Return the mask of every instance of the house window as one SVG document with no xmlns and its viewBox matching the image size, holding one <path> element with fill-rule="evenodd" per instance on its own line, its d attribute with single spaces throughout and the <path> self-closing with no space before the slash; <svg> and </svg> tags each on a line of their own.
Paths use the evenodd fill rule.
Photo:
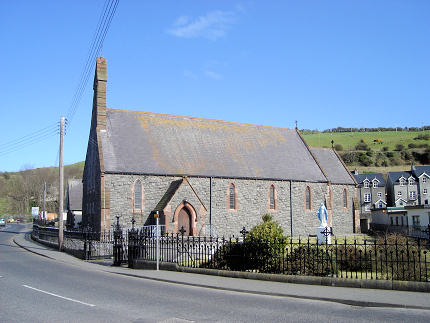
<svg viewBox="0 0 430 323">
<path fill-rule="evenodd" d="M 364 188 L 369 188 L 370 186 L 370 185 L 369 181 L 365 180 L 367 181 L 364 181 Z"/>
<path fill-rule="evenodd" d="M 416 192 L 415 191 L 411 191 L 410 194 L 410 200 L 415 200 L 416 198 Z"/>
<path fill-rule="evenodd" d="M 137 210 L 141 210 L 142 208 L 142 184 L 140 180 L 136 180 L 136 181 L 134 184 L 134 201 L 133 206 L 135 211 Z"/>
<path fill-rule="evenodd" d="M 400 181 L 400 186 L 402 186 L 406 185 L 406 180 L 403 178 L 401 178 Z"/>
<path fill-rule="evenodd" d="M 371 194 L 369 193 L 365 193 L 364 196 L 364 202 L 370 202 L 371 200 Z"/>
<path fill-rule="evenodd" d="M 380 199 L 382 196 L 382 192 L 378 192 L 377 195 Z"/>
<path fill-rule="evenodd" d="M 370 204 L 366 204 L 364 209 L 366 210 L 364 211 L 370 211 Z"/>
<path fill-rule="evenodd" d="M 427 182 L 427 178 L 425 177 L 422 178 L 422 183 L 426 183 Z"/>
<path fill-rule="evenodd" d="M 427 194 L 428 192 L 428 190 L 427 189 L 423 189 L 423 194 Z"/>
<path fill-rule="evenodd" d="M 343 194 L 343 207 L 346 208 L 348 207 L 348 203 L 347 202 L 348 198 L 347 193 L 347 191 L 344 187 Z"/>
<path fill-rule="evenodd" d="M 271 185 L 269 189 L 269 207 L 271 210 L 275 210 L 276 207 L 275 202 L 275 186 L 273 185 Z"/>
<path fill-rule="evenodd" d="M 420 225 L 420 217 L 418 216 L 412 216 L 413 224 L 414 227 L 419 227 Z"/>
<path fill-rule="evenodd" d="M 410 178 L 409 181 L 409 185 L 414 185 L 415 182 L 414 179 Z"/>
<path fill-rule="evenodd" d="M 390 217 L 390 218 L 391 225 L 395 224 L 393 222 L 393 217 Z"/>
<path fill-rule="evenodd" d="M 378 206 L 378 208 L 383 208 L 383 203 L 379 203 Z"/>
<path fill-rule="evenodd" d="M 373 181 L 373 188 L 377 188 L 378 186 L 378 182 L 377 181 Z"/>
<path fill-rule="evenodd" d="M 311 210 L 312 201 L 311 200 L 311 190 L 309 186 L 307 186 L 305 192 L 305 207 L 307 210 Z"/>
<path fill-rule="evenodd" d="M 234 184 L 232 182 L 229 187 L 229 209 L 234 210 L 236 209 L 236 189 Z"/>
<path fill-rule="evenodd" d="M 397 194 L 397 196 L 400 196 L 398 197 L 402 196 L 402 192 L 400 191 L 398 191 Z"/>
<path fill-rule="evenodd" d="M 396 226 L 400 225 L 399 224 L 399 221 L 397 220 L 399 220 L 397 216 L 396 218 Z"/>
</svg>

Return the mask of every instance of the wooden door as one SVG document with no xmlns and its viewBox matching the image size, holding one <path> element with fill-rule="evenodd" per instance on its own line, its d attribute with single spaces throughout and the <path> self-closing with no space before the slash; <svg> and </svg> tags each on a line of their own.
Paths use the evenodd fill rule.
<svg viewBox="0 0 430 323">
<path fill-rule="evenodd" d="M 181 209 L 178 216 L 178 231 L 179 233 L 182 227 L 185 229 L 184 235 L 190 236 L 188 235 L 192 235 L 191 220 L 191 215 L 188 210 L 185 207 Z"/>
</svg>

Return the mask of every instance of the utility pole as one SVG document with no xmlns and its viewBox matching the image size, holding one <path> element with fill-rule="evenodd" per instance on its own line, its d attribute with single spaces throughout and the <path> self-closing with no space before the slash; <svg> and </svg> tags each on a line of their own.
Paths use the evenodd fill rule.
<svg viewBox="0 0 430 323">
<path fill-rule="evenodd" d="M 46 207 L 45 209 L 46 205 L 46 182 L 44 182 L 43 200 L 42 215 L 42 224 L 43 222 L 43 221 L 46 217 L 45 213 Z"/>
<path fill-rule="evenodd" d="M 60 141 L 59 164 L 59 215 L 58 240 L 59 250 L 61 251 L 62 250 L 63 240 L 63 191 L 64 181 L 63 158 L 63 152 L 64 132 L 64 128 L 65 118 L 61 116 L 60 125 Z"/>
</svg>

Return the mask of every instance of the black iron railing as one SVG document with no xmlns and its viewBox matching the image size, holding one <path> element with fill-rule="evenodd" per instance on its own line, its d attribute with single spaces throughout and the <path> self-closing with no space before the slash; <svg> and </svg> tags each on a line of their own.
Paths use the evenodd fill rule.
<svg viewBox="0 0 430 323">
<path fill-rule="evenodd" d="M 304 238 L 290 238 L 269 240 L 253 239 L 246 230 L 241 230 L 241 236 L 227 238 L 186 236 L 182 234 L 164 234 L 159 237 L 159 261 L 175 263 L 181 266 L 199 268 L 207 268 L 250 272 L 331 277 L 355 279 L 398 280 L 430 282 L 430 241 L 426 239 L 405 237 L 401 235 L 387 235 L 368 240 L 332 239 L 332 244 L 317 244 L 314 237 Z M 128 264 L 132 268 L 134 260 L 157 260 L 156 239 L 152 231 L 133 228 L 125 232 L 119 225 L 112 230 L 100 233 L 87 230 L 73 231 L 64 231 L 64 245 L 74 254 L 85 259 L 93 259 L 106 258 L 111 259 L 114 265 Z M 33 235 L 48 242 L 54 241 L 59 229 L 34 225 Z"/>
</svg>

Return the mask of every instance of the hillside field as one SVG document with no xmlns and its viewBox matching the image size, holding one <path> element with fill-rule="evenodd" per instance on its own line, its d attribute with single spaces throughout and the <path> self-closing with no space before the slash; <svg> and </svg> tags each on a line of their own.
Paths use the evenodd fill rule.
<svg viewBox="0 0 430 323">
<path fill-rule="evenodd" d="M 401 144 L 408 148 L 408 144 L 424 144 L 426 143 L 430 145 L 430 140 L 415 140 L 414 138 L 419 135 L 430 134 L 429 130 L 425 131 L 400 131 L 370 132 L 348 132 L 326 133 L 301 133 L 309 146 L 314 147 L 331 147 L 331 141 L 334 140 L 334 145 L 338 144 L 342 145 L 343 150 L 354 150 L 355 145 L 362 139 L 369 145 L 372 150 L 379 151 L 384 147 L 388 147 L 389 152 L 395 150 L 397 144 Z M 375 143 L 373 142 L 378 139 L 382 139 L 382 143 Z"/>
</svg>

